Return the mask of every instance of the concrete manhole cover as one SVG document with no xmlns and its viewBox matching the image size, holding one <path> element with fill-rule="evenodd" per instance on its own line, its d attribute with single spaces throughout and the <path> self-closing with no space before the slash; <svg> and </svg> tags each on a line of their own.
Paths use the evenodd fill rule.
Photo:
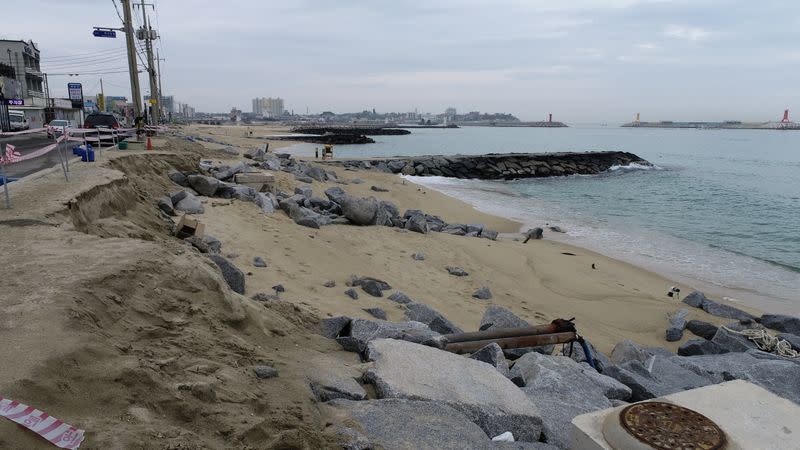
<svg viewBox="0 0 800 450">
<path fill-rule="evenodd" d="M 620 424 L 625 431 L 642 443 L 655 449 L 684 450 L 713 450 L 725 448 L 725 433 L 711 420 L 698 412 L 673 404 L 662 402 L 645 402 L 628 406 L 621 411 L 619 416 Z"/>
</svg>

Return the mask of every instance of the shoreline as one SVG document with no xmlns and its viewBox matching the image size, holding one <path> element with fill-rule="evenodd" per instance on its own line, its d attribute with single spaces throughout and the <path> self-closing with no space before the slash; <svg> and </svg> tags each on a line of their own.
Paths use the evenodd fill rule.
<svg viewBox="0 0 800 450">
<path fill-rule="evenodd" d="M 550 240 L 584 251 L 589 251 L 601 256 L 629 264 L 633 267 L 645 270 L 668 280 L 674 285 L 689 286 L 694 290 L 702 291 L 721 299 L 733 305 L 753 308 L 758 310 L 797 315 L 800 314 L 800 305 L 794 305 L 787 299 L 773 297 L 750 289 L 725 286 L 709 281 L 683 275 L 676 270 L 665 269 L 657 264 L 649 264 L 643 259 L 630 258 L 623 255 L 611 254 L 602 249 L 584 245 L 571 241 L 567 234 L 563 236 L 559 233 L 553 233 L 545 229 L 545 240 Z M 496 211 L 455 195 L 451 195 L 448 191 L 429 184 L 416 182 L 416 184 L 436 191 L 452 199 L 463 203 L 473 209 L 496 217 L 513 221 L 519 224 L 519 232 L 538 226 L 546 229 L 543 223 L 531 223 L 531 219 L 516 217 Z M 314 162 L 313 144 L 288 141 L 279 141 L 286 144 L 281 151 L 308 162 Z M 338 160 L 383 160 L 389 157 L 379 156 L 374 158 L 366 157 L 343 157 Z M 408 179 L 405 175 L 397 175 L 401 178 Z M 397 155 L 392 158 L 402 158 L 402 155 Z M 684 295 L 688 294 L 687 290 Z"/>
<path fill-rule="evenodd" d="M 302 182 L 284 170 L 273 170 L 276 189 L 324 198 L 326 190 L 337 186 L 352 196 L 373 197 L 395 204 L 400 211 L 416 208 L 452 223 L 480 223 L 503 234 L 496 240 L 434 232 L 425 234 L 390 226 L 325 225 L 317 229 L 301 226 L 281 210 L 266 212 L 252 201 L 197 195 L 205 211 L 194 216 L 222 245 L 213 258 L 172 235 L 170 225 L 180 218 L 160 213 L 159 200 L 184 188 L 169 176 L 174 171 L 197 172 L 199 160 L 211 160 L 214 166 L 238 164 L 249 141 L 236 135 L 238 154 L 226 153 L 219 142 L 190 142 L 182 138 L 154 138 L 155 151 L 107 151 L 95 164 L 74 164 L 68 184 L 54 171 L 19 181 L 11 192 L 14 210 L 0 210 L 0 227 L 8 238 L 0 243 L 0 249 L 14 265 L 14 274 L 0 303 L 0 338 L 10 345 L 0 346 L 0 358 L 16 363 L 0 366 L 0 389 L 7 397 L 26 401 L 91 431 L 91 444 L 102 447 L 157 442 L 148 430 L 157 430 L 159 444 L 177 443 L 186 437 L 186 421 L 199 422 L 191 438 L 222 449 L 234 441 L 260 448 L 300 442 L 311 448 L 327 448 L 337 441 L 308 383 L 318 372 L 359 380 L 369 366 L 322 332 L 324 319 L 340 317 L 374 320 L 378 308 L 389 322 L 410 321 L 408 307 L 387 297 L 399 291 L 466 331 L 477 330 L 490 307 L 502 307 L 529 324 L 544 324 L 558 318 L 575 318 L 576 329 L 604 355 L 623 340 L 673 351 L 696 336 L 687 331 L 677 342 L 664 341 L 671 314 L 687 308 L 687 318 L 722 325 L 732 322 L 664 295 L 673 281 L 640 267 L 555 240 L 518 241 L 521 223 L 477 210 L 468 203 L 389 174 L 374 171 L 336 169 L 338 180 Z M 357 299 L 347 294 L 353 276 L 378 278 L 392 286 L 382 297 L 357 287 Z M 17 432 L 12 425 L 0 421 L 0 443 L 19 448 L 36 448 L 32 435 Z M 225 259 L 242 277 L 241 289 L 236 290 L 216 259 Z M 275 368 L 279 376 L 262 380 L 258 368 Z M 59 400 L 66 384 L 79 402 Z M 483 287 L 492 290 L 490 299 L 474 297 Z M 461 267 L 467 276 L 453 276 L 447 267 Z"/>
<path fill-rule="evenodd" d="M 705 292 L 731 304 L 766 311 L 796 315 L 800 313 L 800 305 L 795 305 L 788 299 L 768 295 L 752 289 L 731 287 L 698 278 L 687 276 L 674 269 L 663 268 L 666 263 L 649 263 L 643 258 L 636 258 L 621 254 L 615 254 L 604 249 L 589 245 L 582 245 L 571 240 L 568 235 L 563 236 L 545 230 L 545 240 L 550 240 L 568 245 L 573 248 L 592 252 L 607 258 L 626 263 L 669 280 L 675 285 L 690 286 L 694 289 Z M 487 208 L 459 196 L 451 195 L 448 191 L 429 184 L 417 182 L 419 185 L 436 191 L 450 198 L 463 203 L 473 209 L 487 214 L 519 223 L 520 227 L 519 232 L 538 226 L 545 228 L 544 223 L 532 223 L 534 219 L 518 217 Z M 281 151 L 308 162 L 315 162 L 313 151 L 315 144 L 279 140 Z M 342 157 L 337 160 L 382 160 L 390 158 L 383 156 L 371 157 Z M 391 158 L 403 158 L 401 154 Z M 269 148 L 274 148 L 271 142 Z"/>
<path fill-rule="evenodd" d="M 521 224 L 520 232 L 533 227 L 542 227 L 545 231 L 544 240 L 550 240 L 568 245 L 575 248 L 591 251 L 612 259 L 624 262 L 674 281 L 676 285 L 692 286 L 692 289 L 720 298 L 734 305 L 743 306 L 776 313 L 795 315 L 800 314 L 800 306 L 793 303 L 788 299 L 773 296 L 751 289 L 726 286 L 715 283 L 711 281 L 684 275 L 674 269 L 663 268 L 667 264 L 658 262 L 648 263 L 644 257 L 637 258 L 623 254 L 615 254 L 602 248 L 575 242 L 575 238 L 566 233 L 550 232 L 547 228 L 544 219 L 518 217 L 510 214 L 504 214 L 496 208 L 490 208 L 476 202 L 471 202 L 444 189 L 434 184 L 419 183 L 419 179 L 424 177 L 411 177 L 410 182 L 416 182 L 428 188 L 436 190 L 452 198 L 467 203 L 478 211 L 516 221 Z M 406 179 L 410 177 L 401 176 Z"/>
</svg>

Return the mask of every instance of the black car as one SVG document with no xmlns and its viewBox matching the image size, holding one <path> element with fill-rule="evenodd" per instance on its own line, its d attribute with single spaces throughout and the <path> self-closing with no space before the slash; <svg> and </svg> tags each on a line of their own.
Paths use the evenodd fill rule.
<svg viewBox="0 0 800 450">
<path fill-rule="evenodd" d="M 101 113 L 93 113 L 86 116 L 84 123 L 84 128 L 96 128 L 100 127 L 111 128 L 117 129 L 121 126 L 115 116 L 111 114 Z"/>
</svg>

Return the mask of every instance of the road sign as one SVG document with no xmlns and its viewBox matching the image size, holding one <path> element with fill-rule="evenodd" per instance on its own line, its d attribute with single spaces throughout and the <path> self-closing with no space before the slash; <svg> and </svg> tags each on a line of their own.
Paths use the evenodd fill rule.
<svg viewBox="0 0 800 450">
<path fill-rule="evenodd" d="M 103 30 L 95 29 L 92 34 L 96 37 L 112 38 L 116 38 L 116 32 L 112 30 Z"/>
<path fill-rule="evenodd" d="M 68 89 L 69 99 L 71 100 L 73 108 L 79 109 L 83 108 L 83 100 L 82 83 L 68 83 Z"/>
</svg>

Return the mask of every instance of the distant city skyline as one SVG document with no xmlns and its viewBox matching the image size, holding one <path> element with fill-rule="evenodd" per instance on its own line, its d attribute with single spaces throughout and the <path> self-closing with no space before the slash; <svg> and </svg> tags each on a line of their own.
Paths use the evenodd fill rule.
<svg viewBox="0 0 800 450">
<path fill-rule="evenodd" d="M 346 0 L 335 3 L 313 0 L 285 3 L 247 1 L 221 2 L 201 0 L 188 9 L 180 2 L 156 2 L 159 11 L 154 24 L 160 32 L 164 91 L 202 111 L 249 110 L 252 100 L 265 91 L 286 100 L 286 109 L 298 113 L 327 111 L 350 112 L 365 110 L 442 112 L 450 106 L 460 111 L 507 112 L 525 120 L 543 120 L 550 113 L 566 123 L 629 122 L 638 113 L 647 121 L 674 120 L 697 121 L 722 120 L 762 121 L 779 120 L 785 107 L 800 115 L 800 89 L 796 81 L 800 72 L 800 2 L 763 2 L 696 0 L 577 0 L 570 2 L 507 0 L 374 1 Z M 31 0 L 23 7 L 6 9 L 0 38 L 32 40 L 40 44 L 43 72 L 110 72 L 103 76 L 107 95 L 130 96 L 124 54 L 112 52 L 125 46 L 122 37 L 107 39 L 91 37 L 92 26 L 120 26 L 112 2 Z M 86 95 L 96 94 L 99 75 L 72 76 L 55 75 L 49 78 L 53 96 L 65 96 L 67 81 L 83 82 Z M 96 51 L 112 56 L 100 63 L 78 64 Z M 71 66 L 68 55 L 84 55 Z"/>
</svg>

